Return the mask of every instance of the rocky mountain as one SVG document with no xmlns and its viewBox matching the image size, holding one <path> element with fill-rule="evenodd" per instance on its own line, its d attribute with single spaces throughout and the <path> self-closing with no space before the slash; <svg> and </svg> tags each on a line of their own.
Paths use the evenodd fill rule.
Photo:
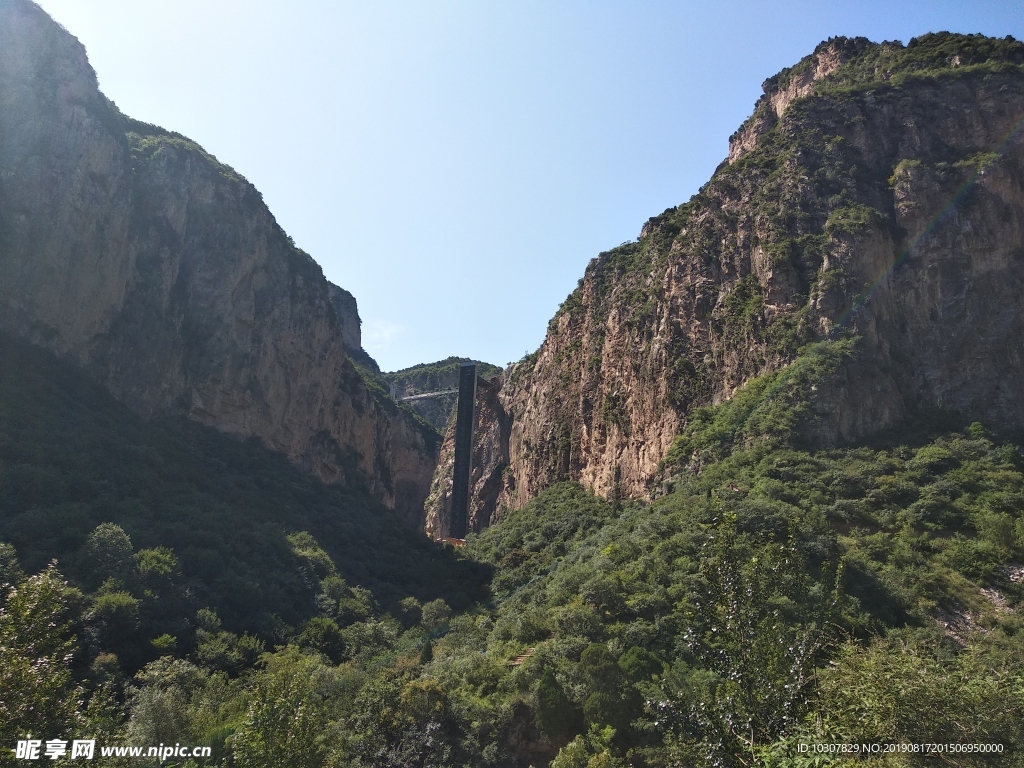
<svg viewBox="0 0 1024 768">
<path fill-rule="evenodd" d="M 1020 414 L 1024 47 L 1014 41 L 936 34 L 902 45 L 838 39 L 772 80 L 725 162 L 696 198 L 647 222 L 639 239 L 598 257 L 554 319 L 540 351 L 478 384 L 472 536 L 458 549 L 430 544 L 357 486 L 400 500 L 425 491 L 402 456 L 427 457 L 438 433 L 387 394 L 447 386 L 458 359 L 383 375 L 360 348 L 357 305 L 286 239 L 249 185 L 183 138 L 127 120 L 99 95 L 80 47 L 26 0 L 0 0 L 0 545 L 0 743 L 26 748 L 35 733 L 93 733 L 101 744 L 200 744 L 207 766 L 321 765 L 644 768 L 807 764 L 817 744 L 920 744 L 941 746 L 951 766 L 1020 765 L 1024 749 L 1024 417 Z M 447 533 L 452 434 L 447 435 L 421 524 L 434 534 Z M 934 766 L 931 754 L 906 752 L 899 765 Z M 893 765 L 885 753 L 842 764 Z"/>
<path fill-rule="evenodd" d="M 411 520 L 418 517 L 436 460 L 436 436 L 366 381 L 349 358 L 376 368 L 360 348 L 358 315 L 352 295 L 327 283 L 319 266 L 284 234 L 253 185 L 183 136 L 127 118 L 101 92 L 82 45 L 29 0 L 0 0 L 0 279 L 0 326 L 81 366 L 139 414 L 178 413 L 241 437 L 256 437 L 329 483 L 366 485 L 376 497 Z"/>
<path fill-rule="evenodd" d="M 552 320 L 541 349 L 506 370 L 495 390 L 481 389 L 474 476 L 474 529 L 488 525 L 557 480 L 576 480 L 606 497 L 649 496 L 671 446 L 706 405 L 728 401 L 747 384 L 790 365 L 814 342 L 846 341 L 852 350 L 824 380 L 813 383 L 811 403 L 792 430 L 811 448 L 848 443 L 908 421 L 941 413 L 1006 429 L 1024 427 L 1024 316 L 1020 310 L 1024 272 L 1024 43 L 940 32 L 902 43 L 840 38 L 828 40 L 802 61 L 768 80 L 752 115 L 730 139 L 729 157 L 693 199 L 647 221 L 638 239 L 598 256 Z M 428 532 L 443 535 L 447 518 L 445 472 L 451 461 L 451 435 L 442 451 L 425 519 Z"/>
</svg>

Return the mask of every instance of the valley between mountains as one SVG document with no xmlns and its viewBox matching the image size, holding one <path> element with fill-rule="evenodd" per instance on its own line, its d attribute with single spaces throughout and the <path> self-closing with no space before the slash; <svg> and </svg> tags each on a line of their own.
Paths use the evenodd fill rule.
<svg viewBox="0 0 1024 768">
<path fill-rule="evenodd" d="M 552 320 L 540 349 L 504 369 L 480 363 L 467 542 L 450 546 L 454 395 L 461 357 L 384 373 L 362 347 L 357 297 L 333 283 L 279 226 L 255 187 L 183 135 L 129 118 L 101 93 L 82 44 L 29 0 L 0 1 L 0 765 L 25 765 L 15 746 L 30 739 L 94 739 L 99 746 L 182 743 L 210 748 L 179 766 L 583 767 L 1024 765 L 1024 42 L 973 35 L 924 34 L 905 43 L 834 37 L 768 81 L 715 173 L 693 198 L 640 224 L 638 238 L 596 256 Z M 820 744 L 933 745 L 885 752 L 814 753 Z M 96 764 L 159 764 L 97 753 Z"/>
</svg>

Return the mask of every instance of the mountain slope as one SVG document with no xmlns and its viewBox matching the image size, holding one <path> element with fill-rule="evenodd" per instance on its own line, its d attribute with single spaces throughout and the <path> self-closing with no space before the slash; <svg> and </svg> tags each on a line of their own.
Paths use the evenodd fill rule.
<svg viewBox="0 0 1024 768">
<path fill-rule="evenodd" d="M 0 541 L 13 544 L 25 569 L 37 571 L 55 558 L 78 585 L 98 586 L 97 567 L 86 546 L 90 532 L 103 522 L 120 525 L 139 549 L 170 548 L 180 565 L 175 587 L 186 596 L 183 605 L 167 602 L 162 622 L 186 626 L 198 608 L 215 608 L 230 629 L 254 631 L 273 638 L 275 622 L 296 625 L 314 613 L 318 579 L 287 537 L 305 531 L 320 543 L 347 582 L 370 590 L 383 607 L 393 607 L 399 599 L 413 594 L 429 600 L 443 591 L 453 604 L 468 603 L 479 579 L 407 527 L 363 491 L 326 486 L 252 440 L 243 442 L 177 416 L 141 418 L 72 365 L 9 335 L 0 333 Z M 136 638 L 143 647 L 152 638 Z"/>
<path fill-rule="evenodd" d="M 747 380 L 783 368 L 810 342 L 847 337 L 858 339 L 851 356 L 818 388 L 797 430 L 808 445 L 825 446 L 852 441 L 937 410 L 1003 427 L 1024 427 L 1024 319 L 1018 307 L 1024 281 L 1024 142 L 1024 43 L 944 33 L 924 36 L 908 45 L 839 38 L 822 43 L 812 55 L 764 83 L 765 94 L 731 142 L 730 157 L 692 200 L 647 221 L 638 240 L 598 256 L 559 310 L 540 349 L 506 371 L 490 431 L 479 440 L 502 447 L 489 455 L 508 459 L 476 467 L 479 476 L 502 477 L 501 487 L 479 502 L 485 520 L 524 503 L 553 481 L 573 479 L 607 497 L 646 496 L 674 439 L 688 424 L 697 407 L 729 399 Z"/>
<path fill-rule="evenodd" d="M 101 94 L 82 45 L 29 0 L 0 0 L 0 235 L 0 326 L 47 348 L 85 368 L 121 400 L 143 415 L 174 412 L 242 437 L 254 436 L 327 482 L 367 486 L 377 498 L 414 520 L 427 491 L 436 455 L 437 438 L 387 399 L 375 396 L 345 355 L 346 342 L 358 344 L 358 319 L 353 310 L 339 315 L 319 266 L 283 233 L 253 186 L 184 137 L 125 117 Z"/>
</svg>

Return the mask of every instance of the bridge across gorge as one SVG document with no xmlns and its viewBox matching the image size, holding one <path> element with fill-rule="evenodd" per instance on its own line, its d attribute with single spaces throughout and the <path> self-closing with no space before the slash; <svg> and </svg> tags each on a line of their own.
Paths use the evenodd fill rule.
<svg viewBox="0 0 1024 768">
<path fill-rule="evenodd" d="M 429 398 L 459 393 L 459 388 L 454 388 L 405 396 L 397 397 L 396 386 L 393 381 L 390 385 L 390 394 L 393 400 L 397 402 L 403 402 Z M 478 382 L 488 387 L 489 381 L 483 378 L 478 378 Z"/>
<path fill-rule="evenodd" d="M 450 394 L 458 394 L 459 388 L 418 394 L 409 396 L 397 397 L 393 398 L 398 402 L 402 402 L 428 398 Z"/>
</svg>

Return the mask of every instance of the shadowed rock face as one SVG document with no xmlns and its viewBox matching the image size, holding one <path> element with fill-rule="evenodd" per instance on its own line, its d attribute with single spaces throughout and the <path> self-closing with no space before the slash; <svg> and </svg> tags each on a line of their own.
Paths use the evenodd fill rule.
<svg viewBox="0 0 1024 768">
<path fill-rule="evenodd" d="M 253 186 L 184 137 L 126 118 L 101 94 L 82 45 L 28 0 L 0 0 L 0 273 L 0 325 L 84 367 L 139 413 L 176 412 L 238 436 L 255 436 L 328 482 L 365 485 L 381 500 L 413 521 L 418 520 L 436 458 L 436 440 L 386 399 L 373 396 L 345 354 L 346 342 L 360 353 L 354 301 L 339 315 L 320 267 L 285 236 Z"/>
<path fill-rule="evenodd" d="M 922 37 L 915 46 L 842 39 L 825 42 L 811 56 L 768 81 L 754 114 L 732 138 L 729 159 L 693 200 L 646 222 L 639 240 L 598 256 L 559 311 L 537 353 L 505 371 L 497 402 L 501 410 L 478 440 L 499 445 L 474 477 L 504 477 L 499 492 L 480 496 L 476 512 L 481 525 L 522 504 L 555 480 L 574 479 L 603 495 L 645 496 L 666 452 L 697 406 L 725 401 L 748 380 L 792 362 L 802 344 L 843 334 L 859 336 L 855 356 L 816 394 L 801 435 L 810 448 L 854 441 L 937 408 L 999 427 L 1024 427 L 1024 108 L 1024 45 L 1015 41 L 942 34 Z M 443 532 L 434 513 L 428 503 L 427 530 Z M 442 450 L 439 472 L 450 457 Z"/>
</svg>

